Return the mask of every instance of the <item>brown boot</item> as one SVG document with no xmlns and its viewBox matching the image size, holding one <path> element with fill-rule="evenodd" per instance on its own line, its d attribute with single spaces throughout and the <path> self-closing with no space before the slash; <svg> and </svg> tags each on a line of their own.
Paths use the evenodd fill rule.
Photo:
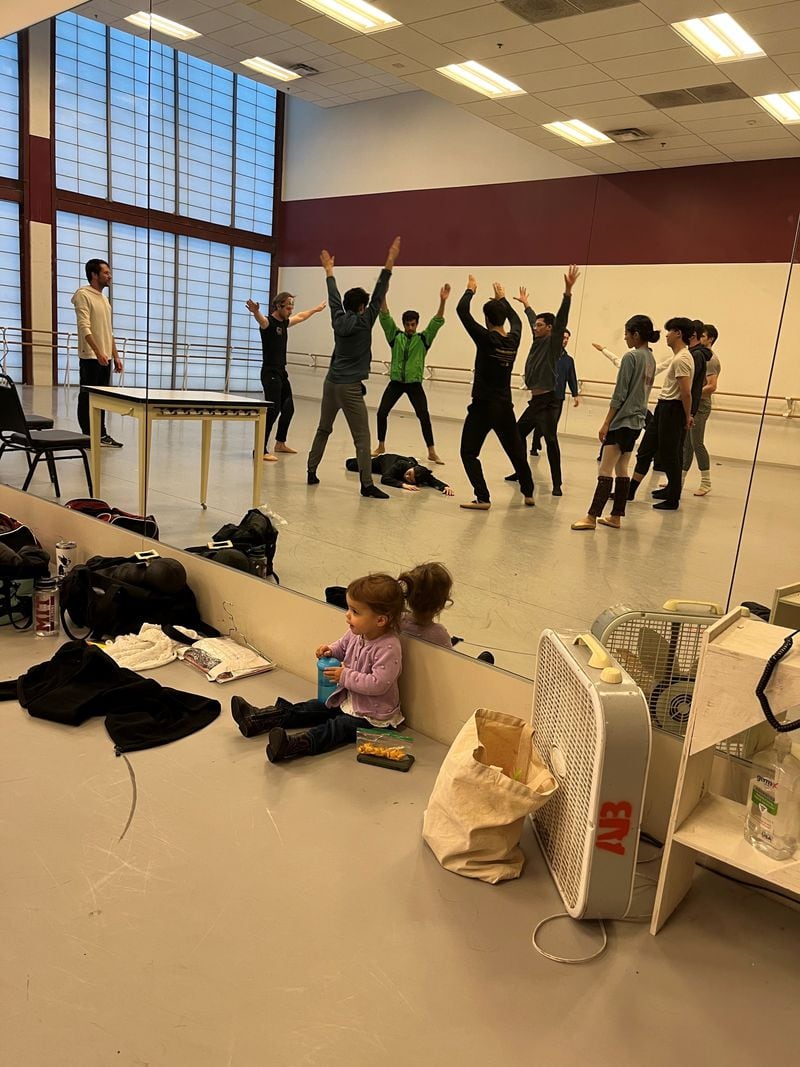
<svg viewBox="0 0 800 1067">
<path fill-rule="evenodd" d="M 266 747 L 266 754 L 269 761 L 273 763 L 312 755 L 311 736 L 308 732 L 302 732 L 290 736 L 284 729 L 277 727 L 270 730 L 268 743 Z"/>
<path fill-rule="evenodd" d="M 231 713 L 243 736 L 248 737 L 258 736 L 281 724 L 284 718 L 283 713 L 274 706 L 259 708 L 247 702 L 244 698 L 234 695 L 231 699 Z"/>
</svg>

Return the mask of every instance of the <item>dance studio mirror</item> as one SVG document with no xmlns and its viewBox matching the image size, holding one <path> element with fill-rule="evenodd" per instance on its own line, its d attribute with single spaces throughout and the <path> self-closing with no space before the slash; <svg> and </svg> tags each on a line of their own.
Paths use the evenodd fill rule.
<svg viewBox="0 0 800 1067">
<path fill-rule="evenodd" d="M 373 288 L 395 234 L 403 241 L 386 300 L 394 321 L 413 308 L 423 330 L 438 310 L 442 286 L 450 285 L 443 325 L 427 353 L 424 385 L 440 464 L 429 463 L 421 429 L 405 395 L 387 417 L 386 451 L 416 458 L 456 494 L 388 488 L 388 500 L 362 499 L 358 475 L 344 469 L 355 450 L 343 415 L 338 418 L 312 487 L 305 476 L 333 341 L 328 310 L 290 327 L 287 349 L 295 412 L 276 460 L 260 460 L 260 499 L 280 531 L 274 565 L 283 585 L 314 597 L 367 571 L 400 572 L 424 560 L 441 560 L 453 573 L 452 604 L 441 618 L 465 655 L 491 650 L 499 667 L 530 676 L 542 627 L 585 629 L 611 604 L 657 609 L 667 598 L 728 603 L 757 441 L 762 435 L 732 595 L 768 602 L 781 575 L 773 575 L 770 532 L 780 527 L 797 542 L 788 502 L 796 497 L 799 415 L 788 341 L 797 334 L 798 294 L 790 270 L 798 211 L 796 159 L 751 160 L 731 152 L 719 166 L 695 166 L 691 148 L 677 144 L 628 171 L 583 149 L 555 155 L 545 150 L 532 118 L 457 90 L 446 100 L 381 67 L 356 72 L 375 88 L 339 103 L 341 77 L 322 77 L 347 54 L 348 41 L 325 43 L 245 3 L 237 5 L 236 26 L 198 15 L 202 37 L 183 43 L 129 25 L 100 0 L 93 0 L 54 22 L 32 28 L 23 51 L 35 85 L 53 47 L 54 224 L 56 389 L 37 384 L 25 397 L 30 411 L 53 403 L 57 425 L 74 428 L 79 365 L 71 294 L 84 283 L 83 264 L 94 256 L 110 261 L 115 335 L 125 370 L 113 383 L 144 390 L 214 391 L 260 399 L 262 353 L 257 319 L 278 292 L 294 294 L 294 314 L 314 309 L 328 296 L 319 250 L 331 249 L 339 289 Z M 585 515 L 597 483 L 598 431 L 607 410 L 617 369 L 593 344 L 624 354 L 624 323 L 637 314 L 649 315 L 662 334 L 653 355 L 666 360 L 663 323 L 675 315 L 715 324 L 721 369 L 706 432 L 711 492 L 695 497 L 702 478 L 694 459 L 677 512 L 653 511 L 649 474 L 618 529 L 570 530 Z M 546 447 L 531 460 L 537 506 L 526 508 L 496 438 L 490 434 L 480 455 L 493 503 L 488 513 L 460 509 L 474 496 L 458 454 L 476 352 L 455 312 L 471 272 L 476 279 L 475 318 L 498 280 L 519 313 L 519 286 L 526 286 L 534 312 L 558 311 L 570 263 L 580 266 L 567 323 L 579 386 L 578 407 L 567 392 L 559 427 L 564 495 L 555 497 Z M 154 423 L 145 498 L 166 543 L 182 547 L 205 544 L 225 524 L 240 520 L 253 498 L 253 422 L 212 424 L 207 509 L 200 507 L 201 427 L 198 421 L 164 420 Z M 138 512 L 141 467 L 135 420 L 111 413 L 107 432 L 125 447 L 103 449 L 101 495 L 120 508 Z M 264 56 L 318 67 L 323 75 L 287 83 L 285 96 L 236 60 L 243 40 L 256 41 Z M 387 385 L 391 352 L 380 323 L 375 323 L 367 395 L 373 449 L 377 444 L 376 409 Z M 523 375 L 532 332 L 525 316 L 512 385 L 517 415 L 527 406 Z M 86 493 L 78 465 L 64 464 L 62 500 Z M 604 130 L 615 114 L 613 100 L 586 105 Z M 2 478 L 20 485 L 24 459 L 4 456 Z M 34 329 L 30 364 L 40 369 L 50 347 Z M 16 356 L 12 302 L 5 303 L 10 368 Z M 0 199 L 12 238 L 20 205 Z M 39 474 L 30 491 L 52 497 L 47 474 Z M 45 324 L 34 285 L 33 324 Z M 757 105 L 745 99 L 757 125 L 764 124 Z"/>
</svg>

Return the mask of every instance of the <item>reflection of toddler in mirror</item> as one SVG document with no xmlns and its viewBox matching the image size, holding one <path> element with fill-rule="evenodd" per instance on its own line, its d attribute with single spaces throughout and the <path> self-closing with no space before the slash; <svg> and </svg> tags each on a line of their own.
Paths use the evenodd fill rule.
<svg viewBox="0 0 800 1067">
<path fill-rule="evenodd" d="M 406 602 L 409 610 L 403 614 L 401 621 L 401 632 L 450 649 L 451 638 L 446 628 L 435 619 L 452 600 L 450 596 L 453 582 L 452 576 L 443 564 L 429 561 L 399 575 L 398 579 L 405 590 Z"/>
</svg>

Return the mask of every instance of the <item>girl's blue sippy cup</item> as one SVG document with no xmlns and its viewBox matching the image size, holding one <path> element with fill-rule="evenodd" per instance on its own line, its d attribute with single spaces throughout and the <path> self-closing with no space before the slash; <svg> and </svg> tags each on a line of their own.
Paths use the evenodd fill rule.
<svg viewBox="0 0 800 1067">
<path fill-rule="evenodd" d="M 318 690 L 317 699 L 324 703 L 327 699 L 337 688 L 337 683 L 330 680 L 323 673 L 326 668 L 338 667 L 342 665 L 339 660 L 332 657 L 321 657 L 317 660 L 318 674 Z"/>
</svg>

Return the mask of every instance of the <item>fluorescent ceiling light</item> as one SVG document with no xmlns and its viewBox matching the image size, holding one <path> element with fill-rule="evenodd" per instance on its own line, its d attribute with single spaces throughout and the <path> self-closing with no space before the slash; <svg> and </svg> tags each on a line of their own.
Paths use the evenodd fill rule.
<svg viewBox="0 0 800 1067">
<path fill-rule="evenodd" d="M 754 97 L 754 100 L 780 122 L 784 124 L 800 123 L 800 91 L 794 91 L 782 94 L 774 94 Z"/>
<path fill-rule="evenodd" d="M 613 143 L 612 139 L 579 120 L 569 120 L 545 124 L 543 128 L 579 146 L 588 147 Z"/>
<path fill-rule="evenodd" d="M 124 18 L 129 22 L 142 28 L 155 31 L 164 35 L 186 41 L 202 36 L 199 32 L 181 24 L 171 21 L 156 14 L 140 11 Z"/>
<path fill-rule="evenodd" d="M 300 77 L 298 73 L 280 66 L 260 57 L 254 57 L 240 62 L 245 66 L 271 78 L 283 81 L 289 81 L 294 80 Z"/>
<path fill-rule="evenodd" d="M 436 69 L 439 73 L 468 88 L 491 98 L 500 98 L 523 94 L 526 91 L 514 83 L 475 61 L 467 61 L 460 64 L 453 64 Z"/>
<path fill-rule="evenodd" d="M 402 24 L 389 15 L 363 0 L 300 0 L 300 2 L 348 27 L 364 33 L 370 33 L 399 26 Z"/>
<path fill-rule="evenodd" d="M 672 24 L 673 29 L 705 57 L 716 63 L 722 63 L 738 60 L 765 56 L 764 52 L 758 45 L 729 14 L 718 14 L 709 17 L 692 19 Z"/>
</svg>

